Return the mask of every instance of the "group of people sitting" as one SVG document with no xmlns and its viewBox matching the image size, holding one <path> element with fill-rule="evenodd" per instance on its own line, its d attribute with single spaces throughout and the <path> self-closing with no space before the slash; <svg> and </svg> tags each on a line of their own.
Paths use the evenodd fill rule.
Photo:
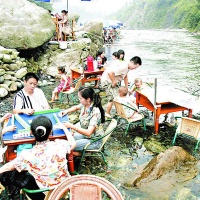
<svg viewBox="0 0 200 200">
<path fill-rule="evenodd" d="M 74 156 L 79 156 L 87 143 L 92 139 L 94 139 L 100 136 L 104 133 L 102 125 L 105 121 L 105 114 L 110 117 L 110 112 L 114 98 L 121 102 L 128 103 L 137 110 L 132 113 L 127 110 L 128 116 L 132 118 L 136 116 L 138 112 L 137 106 L 127 96 L 130 91 L 128 91 L 128 72 L 137 68 L 142 64 L 141 58 L 137 56 L 131 58 L 128 63 L 124 61 L 124 53 L 115 52 L 113 55 L 114 60 L 110 66 L 106 68 L 101 78 L 101 85 L 106 91 L 108 103 L 106 107 L 106 112 L 104 111 L 99 94 L 95 92 L 93 88 L 81 86 L 78 91 L 78 97 L 80 102 L 81 103 L 61 112 L 62 116 L 66 115 L 71 112 L 80 111 L 79 119 L 81 123 L 75 124 L 70 122 L 60 123 L 59 126 L 66 134 L 67 140 L 58 139 L 50 142 L 49 137 L 52 133 L 52 123 L 50 119 L 44 116 L 36 117 L 31 123 L 30 130 L 35 138 L 36 143 L 32 149 L 24 150 L 13 160 L 7 163 L 0 168 L 0 182 L 4 185 L 12 185 L 18 189 L 25 187 L 26 189 L 53 188 L 65 179 L 70 176 L 67 166 L 66 154 L 73 150 Z M 39 78 L 35 73 L 29 72 L 24 76 L 24 88 L 17 93 L 14 98 L 13 109 L 13 113 L 22 113 L 28 115 L 33 115 L 35 111 L 51 109 L 42 89 L 37 88 Z M 64 69 L 61 67 L 57 68 L 61 76 L 61 84 L 54 90 L 52 100 L 59 97 L 56 95 L 62 90 L 68 87 Z M 36 194 L 28 194 L 33 199 L 44 199 L 44 193 L 38 193 Z M 98 141 L 90 145 L 89 149 L 96 149 L 101 145 L 101 141 Z M 10 126 L 3 129 L 3 135 L 8 131 L 12 131 L 17 128 L 14 126 Z M 1 122 L 10 117 L 11 116 L 10 112 L 1 118 Z M 106 62 L 106 59 L 103 52 L 98 56 L 102 56 L 102 64 Z M 123 79 L 125 86 L 119 86 Z"/>
</svg>

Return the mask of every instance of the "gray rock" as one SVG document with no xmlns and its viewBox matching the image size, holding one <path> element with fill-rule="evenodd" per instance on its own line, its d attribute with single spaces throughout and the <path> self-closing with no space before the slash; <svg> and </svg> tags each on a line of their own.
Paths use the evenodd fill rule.
<svg viewBox="0 0 200 200">
<path fill-rule="evenodd" d="M 17 86 L 16 82 L 12 81 L 12 83 L 10 85 L 9 90 L 12 92 L 17 91 Z"/>
<path fill-rule="evenodd" d="M 84 31 L 97 35 L 101 36 L 102 34 L 103 24 L 102 22 L 94 21 L 90 21 L 84 24 Z"/>
<path fill-rule="evenodd" d="M 159 179 L 163 177 L 167 174 L 173 173 L 178 173 L 179 175 L 179 180 L 176 180 L 176 182 L 182 181 L 189 180 L 193 178 L 197 175 L 198 172 L 197 167 L 197 160 L 187 152 L 181 147 L 175 146 L 173 146 L 165 151 L 165 152 L 161 153 L 155 157 L 146 165 L 142 171 L 143 172 L 138 174 L 134 177 L 132 177 L 132 182 L 133 186 L 139 186 L 144 185 L 155 180 Z"/>
<path fill-rule="evenodd" d="M 3 83 L 4 81 L 4 77 L 2 76 L 0 76 L 0 83 Z"/>
<path fill-rule="evenodd" d="M 8 91 L 4 88 L 0 88 L 0 97 L 4 97 L 8 95 Z"/>
<path fill-rule="evenodd" d="M 0 76 L 4 75 L 6 73 L 4 69 L 0 69 Z"/>
<path fill-rule="evenodd" d="M 15 74 L 15 77 L 19 79 L 20 79 L 25 76 L 25 75 L 27 72 L 27 68 L 23 68 L 19 69 Z"/>
<path fill-rule="evenodd" d="M 3 57 L 3 62 L 6 63 L 12 63 L 12 60 L 11 55 L 4 54 Z"/>
<path fill-rule="evenodd" d="M 46 42 L 50 40 L 54 33 L 56 28 L 54 23 L 50 16 L 48 11 L 38 6 L 37 5 L 26 0 L 20 0 L 13 2 L 14 1 L 1 0 L 0 14 L 0 18 L 3 23 L 0 23 L 0 34 L 1 36 L 0 41 L 0 45 L 7 48 L 24 49 L 35 48 L 42 45 Z"/>
<path fill-rule="evenodd" d="M 9 74 L 4 74 L 4 79 L 7 80 L 11 80 L 11 75 Z"/>
<path fill-rule="evenodd" d="M 17 88 L 18 90 L 22 88 L 23 86 L 23 82 L 17 82 L 19 81 L 16 82 Z"/>
<path fill-rule="evenodd" d="M 13 63 L 8 66 L 10 70 L 14 71 L 19 69 L 19 66 L 15 63 Z"/>
<path fill-rule="evenodd" d="M 8 92 L 9 90 L 8 84 L 7 83 L 6 85 L 4 81 L 4 84 L 0 84 L 0 88 L 5 88 Z M 10 83 L 11 83 L 11 82 L 10 81 Z M 9 83 L 9 85 L 10 85 L 10 84 Z"/>
<path fill-rule="evenodd" d="M 11 85 L 12 81 L 8 80 L 4 80 L 4 84 L 2 85 L 7 85 L 9 87 Z M 9 90 L 9 89 L 8 88 L 8 90 Z"/>
</svg>

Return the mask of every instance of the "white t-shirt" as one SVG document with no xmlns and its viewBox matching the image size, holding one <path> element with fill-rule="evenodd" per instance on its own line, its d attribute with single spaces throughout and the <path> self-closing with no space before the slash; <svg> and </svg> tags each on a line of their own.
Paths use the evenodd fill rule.
<svg viewBox="0 0 200 200">
<path fill-rule="evenodd" d="M 25 90 L 23 89 L 21 90 L 15 95 L 14 100 L 13 109 L 34 109 L 36 111 L 43 110 L 48 107 L 49 107 L 49 105 L 45 96 L 42 90 L 38 88 L 35 88 L 34 91 L 35 92 L 31 95 L 27 94 Z"/>
<path fill-rule="evenodd" d="M 101 79 L 101 83 L 103 83 L 107 81 L 107 82 L 112 83 L 112 82 L 108 74 L 108 73 L 113 72 L 114 72 L 116 81 L 118 82 L 122 81 L 127 74 L 129 70 L 128 67 L 128 63 L 124 61 L 123 62 L 118 60 L 115 61 L 114 60 L 108 68 L 106 68 L 106 69 L 102 75 Z"/>
</svg>

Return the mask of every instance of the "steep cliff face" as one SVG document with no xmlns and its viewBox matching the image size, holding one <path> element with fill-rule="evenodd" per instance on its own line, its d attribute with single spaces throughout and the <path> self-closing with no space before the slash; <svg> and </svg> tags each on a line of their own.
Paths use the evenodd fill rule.
<svg viewBox="0 0 200 200">
<path fill-rule="evenodd" d="M 186 28 L 193 31 L 200 31 L 200 0 L 142 0 L 138 1 L 134 0 L 128 4 L 115 14 L 115 18 L 116 18 L 124 22 L 128 28 L 135 29 L 165 28 Z"/>
</svg>

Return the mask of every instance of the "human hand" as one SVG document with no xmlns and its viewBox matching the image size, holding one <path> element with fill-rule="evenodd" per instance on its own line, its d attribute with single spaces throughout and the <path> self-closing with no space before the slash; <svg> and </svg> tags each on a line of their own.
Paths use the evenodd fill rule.
<svg viewBox="0 0 200 200">
<path fill-rule="evenodd" d="M 4 133 L 16 130 L 17 127 L 15 125 L 12 125 L 8 126 L 4 128 L 3 128 L 2 132 L 4 135 Z"/>
<path fill-rule="evenodd" d="M 116 87 L 117 83 L 118 82 L 113 82 L 111 86 L 112 88 Z"/>
<path fill-rule="evenodd" d="M 61 113 L 60 116 L 62 116 L 62 117 L 66 115 L 68 113 L 67 110 L 62 111 L 59 113 Z"/>
<path fill-rule="evenodd" d="M 24 108 L 23 113 L 28 115 L 32 115 L 35 111 L 34 109 L 25 109 Z"/>
<path fill-rule="evenodd" d="M 2 118 L 1 120 L 2 122 L 10 118 L 11 116 L 12 118 L 12 114 L 10 113 L 6 113 Z"/>
<path fill-rule="evenodd" d="M 66 128 L 72 128 L 72 126 L 73 124 L 69 122 L 65 122 L 63 123 Z"/>
</svg>

